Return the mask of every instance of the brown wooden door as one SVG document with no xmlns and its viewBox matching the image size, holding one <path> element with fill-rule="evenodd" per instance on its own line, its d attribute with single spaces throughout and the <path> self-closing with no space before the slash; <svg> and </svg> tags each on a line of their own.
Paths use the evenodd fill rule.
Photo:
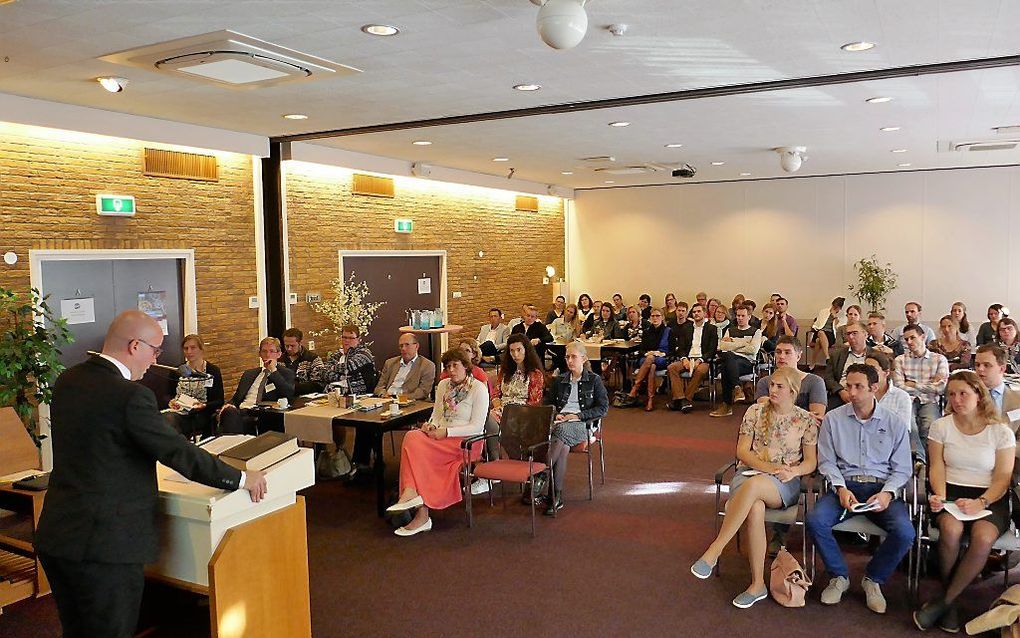
<svg viewBox="0 0 1020 638">
<path fill-rule="evenodd" d="M 407 325 L 406 309 L 435 309 L 440 307 L 445 291 L 441 290 L 441 256 L 400 255 L 396 254 L 377 256 L 345 255 L 343 259 L 343 276 L 345 280 L 353 273 L 356 281 L 366 281 L 370 294 L 367 301 L 385 302 L 371 326 L 368 340 L 372 342 L 371 348 L 380 369 L 385 360 L 398 354 L 399 327 Z M 418 278 L 430 278 L 432 290 L 427 294 L 418 294 Z M 429 339 L 419 338 L 421 355 L 434 359 L 430 350 Z"/>
</svg>

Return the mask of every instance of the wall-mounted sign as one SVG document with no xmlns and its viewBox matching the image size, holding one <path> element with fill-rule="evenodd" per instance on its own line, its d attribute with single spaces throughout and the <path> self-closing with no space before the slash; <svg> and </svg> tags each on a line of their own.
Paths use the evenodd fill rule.
<svg viewBox="0 0 1020 638">
<path fill-rule="evenodd" d="M 413 232 L 413 220 L 409 219 L 394 219 L 394 231 L 398 233 L 404 233 L 408 234 Z"/>
<path fill-rule="evenodd" d="M 67 320 L 68 325 L 95 323 L 94 298 L 89 298 L 67 299 L 62 299 L 60 303 L 61 311 L 61 317 Z"/>
<path fill-rule="evenodd" d="M 425 277 L 418 279 L 418 294 L 431 294 L 431 278 Z"/>
<path fill-rule="evenodd" d="M 135 213 L 135 200 L 133 196 L 129 196 L 102 194 L 96 194 L 96 207 L 98 215 L 119 216 L 133 216 Z"/>
</svg>

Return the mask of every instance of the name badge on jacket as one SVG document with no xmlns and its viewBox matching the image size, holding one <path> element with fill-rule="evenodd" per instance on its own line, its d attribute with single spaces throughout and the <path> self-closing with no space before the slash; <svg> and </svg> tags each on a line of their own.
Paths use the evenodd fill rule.
<svg viewBox="0 0 1020 638">
<path fill-rule="evenodd" d="M 205 380 L 204 385 L 205 388 L 212 388 L 214 384 L 214 380 L 213 378 L 209 378 Z"/>
<path fill-rule="evenodd" d="M 276 386 L 272 383 L 267 383 L 264 389 L 265 393 L 269 393 L 272 392 L 276 390 Z"/>
</svg>

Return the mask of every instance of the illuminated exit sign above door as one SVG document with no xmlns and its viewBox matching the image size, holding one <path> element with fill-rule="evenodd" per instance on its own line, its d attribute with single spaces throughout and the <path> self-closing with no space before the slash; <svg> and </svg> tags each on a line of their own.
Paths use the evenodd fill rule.
<svg viewBox="0 0 1020 638">
<path fill-rule="evenodd" d="M 98 215 L 117 216 L 133 216 L 135 213 L 135 200 L 133 196 L 129 196 L 102 194 L 96 194 L 96 207 Z"/>
<path fill-rule="evenodd" d="M 394 219 L 394 231 L 397 233 L 413 233 L 413 220 L 409 219 Z"/>
</svg>

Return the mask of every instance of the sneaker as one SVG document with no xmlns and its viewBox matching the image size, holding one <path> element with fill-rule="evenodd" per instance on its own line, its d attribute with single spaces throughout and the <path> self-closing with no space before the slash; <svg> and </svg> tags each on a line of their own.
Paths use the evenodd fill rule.
<svg viewBox="0 0 1020 638">
<path fill-rule="evenodd" d="M 743 403 L 746 399 L 744 391 L 741 386 L 736 386 L 733 391 L 733 403 Z"/>
<path fill-rule="evenodd" d="M 472 495 L 478 495 L 486 493 L 491 489 L 489 481 L 485 479 L 477 479 L 471 484 L 470 491 Z"/>
<path fill-rule="evenodd" d="M 862 581 L 862 587 L 865 593 L 867 607 L 874 612 L 880 614 L 885 614 L 887 605 L 879 583 L 877 583 L 866 577 Z"/>
<path fill-rule="evenodd" d="M 719 407 L 709 413 L 709 417 L 725 417 L 732 416 L 733 412 L 732 407 L 726 403 L 722 403 Z"/>
<path fill-rule="evenodd" d="M 749 608 L 758 602 L 767 598 L 768 596 L 768 590 L 766 589 L 759 593 L 754 593 L 747 591 L 743 592 L 733 599 L 732 603 L 736 608 L 745 609 Z"/>
<path fill-rule="evenodd" d="M 834 605 L 840 602 L 843 594 L 849 589 L 850 584 L 848 578 L 844 576 L 839 576 L 831 578 L 829 584 L 821 595 L 821 603 L 828 605 Z"/>
<path fill-rule="evenodd" d="M 693 405 L 691 401 L 685 398 L 686 399 L 681 399 L 681 404 L 680 408 L 681 412 L 685 413 L 690 413 L 693 409 Z"/>
</svg>

